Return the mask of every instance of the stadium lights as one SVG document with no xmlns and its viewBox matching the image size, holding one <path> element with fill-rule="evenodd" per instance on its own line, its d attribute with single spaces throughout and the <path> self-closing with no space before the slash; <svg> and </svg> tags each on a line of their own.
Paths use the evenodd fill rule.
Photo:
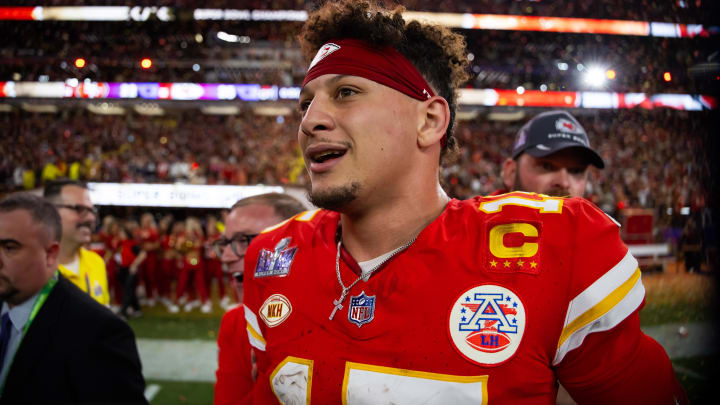
<svg viewBox="0 0 720 405">
<path fill-rule="evenodd" d="M 223 31 L 219 31 L 217 34 L 217 38 L 221 40 L 226 42 L 237 43 L 243 43 L 245 44 L 250 43 L 250 37 L 246 36 L 240 36 L 232 34 L 229 34 Z"/>
<path fill-rule="evenodd" d="M 141 67 L 144 69 L 148 69 L 152 67 L 152 60 L 148 58 L 143 58 L 140 62 Z"/>
<path fill-rule="evenodd" d="M 76 58 L 74 62 L 75 67 L 79 68 L 77 69 L 82 69 L 86 64 L 86 60 L 82 58 Z"/>
<path fill-rule="evenodd" d="M 591 67 L 587 69 L 587 73 L 585 74 L 584 79 L 585 83 L 592 87 L 598 87 L 602 86 L 605 82 L 606 78 L 606 70 L 602 68 L 596 67 Z"/>
</svg>

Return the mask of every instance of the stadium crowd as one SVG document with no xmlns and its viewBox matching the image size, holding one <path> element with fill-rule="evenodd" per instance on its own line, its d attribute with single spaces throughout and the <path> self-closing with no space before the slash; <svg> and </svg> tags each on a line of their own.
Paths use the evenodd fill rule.
<svg viewBox="0 0 720 405">
<path fill-rule="evenodd" d="M 123 282 L 124 274 L 139 251 L 144 251 L 146 256 L 139 266 L 137 276 L 142 294 L 141 301 L 144 306 L 164 305 L 170 313 L 177 313 L 182 308 L 186 313 L 198 308 L 204 313 L 212 312 L 211 291 L 216 287 L 219 304 L 224 309 L 230 309 L 239 299 L 235 281 L 222 270 L 221 249 L 213 245 L 220 239 L 224 225 L 215 215 L 208 215 L 203 219 L 193 216 L 177 219 L 171 214 L 162 215 L 158 212 L 142 212 L 139 217 L 105 215 L 100 221 L 99 231 L 94 234 L 90 248 L 104 259 L 106 266 L 111 308 L 120 313 L 126 286 Z M 133 317 L 141 316 L 139 307 L 128 310 L 122 307 L 122 314 Z"/>
<path fill-rule="evenodd" d="M 570 2 L 555 0 L 518 0 L 514 1 L 496 0 L 390 0 L 388 4 L 402 3 L 405 7 L 411 10 L 434 11 L 439 12 L 505 14 L 588 18 L 693 23 L 706 23 L 713 20 L 706 11 L 711 2 L 707 0 L 683 0 L 663 2 L 643 0 L 641 6 L 627 8 L 627 3 L 622 0 Z M 297 10 L 301 9 L 314 10 L 323 0 L 250 0 L 234 1 L 230 0 L 188 1 L 179 2 L 170 0 L 153 1 L 139 0 L 126 5 L 137 6 L 165 6 L 186 9 L 200 8 Z M 87 6 L 87 2 L 80 0 L 45 0 L 43 6 Z M 123 3 L 116 0 L 95 0 L 92 5 L 118 6 Z M 21 0 L 9 0 L 7 4 L 13 6 L 22 6 L 27 5 Z"/>
<path fill-rule="evenodd" d="M 172 110 L 163 116 L 122 115 L 118 116 L 96 115 L 81 109 L 61 110 L 56 119 L 49 120 L 47 115 L 17 111 L 0 115 L 0 131 L 9 135 L 0 139 L 0 171 L 4 191 L 34 188 L 59 177 L 105 182 L 220 184 L 255 184 L 304 186 L 307 182 L 303 161 L 296 142 L 297 116 L 257 116 L 250 110 L 234 116 L 215 116 Z M 690 113 L 663 109 L 650 111 L 618 110 L 578 116 L 608 166 L 604 171 L 593 171 L 586 195 L 607 212 L 614 214 L 627 207 L 655 208 L 659 212 L 687 207 L 696 212 L 706 205 L 709 168 L 702 141 L 708 136 L 710 114 L 701 112 Z M 513 138 L 523 121 L 497 121 L 481 118 L 459 123 L 456 134 L 461 146 L 458 162 L 445 168 L 442 175 L 451 195 L 462 198 L 477 194 L 489 194 L 499 187 L 501 163 L 510 154 Z"/>
<path fill-rule="evenodd" d="M 63 81 L 71 78 L 108 82 L 158 82 L 245 83 L 297 85 L 303 80 L 305 65 L 294 41 L 301 22 L 193 20 L 180 16 L 174 23 L 65 21 L 6 21 L 0 30 L 3 36 L 20 39 L 0 46 L 0 54 L 5 61 L 0 68 L 0 81 Z M 463 30 L 473 59 L 470 65 L 474 79 L 468 85 L 478 88 L 514 88 L 539 89 L 545 84 L 548 90 L 587 90 L 593 88 L 582 80 L 588 69 L 598 62 L 603 69 L 613 69 L 617 77 L 606 82 L 603 89 L 621 92 L 676 93 L 708 92 L 710 86 L 718 87 L 717 78 L 690 73 L 689 69 L 709 60 L 716 51 L 715 37 L 676 38 L 531 32 L 498 30 Z M 562 16 L 662 21 L 684 15 L 700 6 L 691 2 L 682 7 L 676 2 L 651 2 L 642 8 L 623 7 L 620 2 L 585 2 L 568 5 L 564 2 L 486 1 L 481 2 L 455 1 L 404 1 L 409 10 L 459 12 L 470 11 L 500 14 Z M 270 4 L 263 2 L 218 3 L 217 7 L 257 9 L 312 9 L 315 2 L 277 1 Z M 140 67 L 141 58 L 150 58 L 154 64 L 147 68 Z M 623 15 L 631 10 L 641 10 L 648 15 Z M 75 58 L 84 58 L 85 66 L 75 67 Z M 699 23 L 704 13 L 696 12 L 697 17 L 690 22 Z M 671 81 L 662 80 L 665 72 L 671 73 Z"/>
<path fill-rule="evenodd" d="M 163 31 L 139 30 L 133 25 L 115 24 L 46 22 L 27 34 L 27 24 L 10 23 L 3 30 L 9 35 L 23 38 L 22 44 L 0 49 L 7 62 L 0 67 L 0 80 L 27 81 L 62 81 L 72 78 L 109 82 L 169 82 L 278 84 L 288 86 L 300 84 L 304 73 L 304 64 L 298 49 L 293 46 L 294 24 L 252 23 L 237 28 L 233 22 L 200 22 L 193 24 L 180 24 Z M 590 41 L 587 34 L 566 34 L 489 30 L 466 30 L 469 50 L 473 56 L 471 67 L 473 79 L 468 85 L 477 88 L 514 88 L 539 89 L 545 84 L 548 90 L 581 90 L 596 89 L 583 80 L 586 71 L 601 62 L 603 69 L 614 69 L 616 78 L 606 81 L 602 89 L 623 92 L 671 93 L 676 92 L 695 93 L 708 91 L 708 85 L 717 86 L 715 78 L 697 77 L 687 72 L 690 67 L 707 61 L 714 49 L 709 38 L 684 38 L 680 39 L 606 36 L 594 36 Z M 249 43 L 226 43 L 217 38 L 221 31 L 246 36 Z M 139 61 L 147 56 L 155 63 L 148 69 L 141 68 Z M 74 64 L 75 58 L 86 59 L 86 65 L 79 69 Z M 61 43 L 46 40 L 50 36 L 61 38 Z M 662 76 L 666 72 L 671 73 L 671 80 L 665 81 Z M 118 51 L 127 57 L 119 59 L 114 56 Z"/>
</svg>

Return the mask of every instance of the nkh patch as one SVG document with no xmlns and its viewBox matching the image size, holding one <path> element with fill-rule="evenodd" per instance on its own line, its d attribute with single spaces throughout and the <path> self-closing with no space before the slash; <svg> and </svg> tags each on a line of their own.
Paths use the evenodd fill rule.
<svg viewBox="0 0 720 405">
<path fill-rule="evenodd" d="M 541 226 L 540 222 L 487 222 L 487 243 L 484 248 L 484 253 L 482 257 L 482 266 L 486 271 L 504 273 L 516 273 L 520 272 L 534 274 L 538 274 L 542 266 L 541 257 L 542 249 Z"/>
<path fill-rule="evenodd" d="M 292 311 L 292 307 L 288 298 L 281 294 L 273 294 L 267 298 L 260 308 L 259 313 L 261 319 L 265 322 L 268 327 L 274 327 L 285 321 L 289 316 Z"/>
<path fill-rule="evenodd" d="M 279 241 L 275 246 L 273 252 L 263 248 L 259 255 L 255 271 L 255 278 L 274 276 L 285 276 L 289 273 L 291 265 L 298 248 L 296 247 L 288 247 L 291 242 L 291 237 L 286 237 Z"/>
<path fill-rule="evenodd" d="M 311 62 L 308 68 L 308 71 L 323 59 L 331 54 L 340 48 L 340 46 L 336 44 L 332 43 L 327 43 L 320 48 Z"/>
<path fill-rule="evenodd" d="M 364 324 L 371 322 L 374 318 L 375 304 L 376 300 L 376 296 L 367 296 L 363 290 L 359 296 L 350 296 L 350 306 L 348 310 L 348 320 L 360 327 Z"/>
<path fill-rule="evenodd" d="M 453 345 L 460 354 L 471 362 L 486 366 L 491 366 L 500 364 L 511 358 L 517 350 L 522 339 L 526 324 L 525 309 L 519 297 L 508 289 L 497 285 L 485 284 L 476 286 L 462 293 L 451 305 L 448 322 L 448 332 Z"/>
</svg>

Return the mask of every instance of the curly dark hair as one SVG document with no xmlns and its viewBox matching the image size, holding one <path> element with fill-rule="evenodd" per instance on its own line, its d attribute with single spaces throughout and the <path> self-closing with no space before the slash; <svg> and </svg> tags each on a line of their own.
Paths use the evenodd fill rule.
<svg viewBox="0 0 720 405">
<path fill-rule="evenodd" d="M 401 5 L 390 11 L 374 1 L 342 0 L 335 2 L 328 2 L 309 16 L 298 37 L 307 63 L 312 60 L 320 47 L 332 39 L 360 39 L 378 48 L 392 46 L 410 61 L 439 95 L 446 99 L 450 108 L 450 120 L 447 132 L 447 141 L 441 155 L 441 160 L 447 160 L 457 154 L 458 147 L 453 132 L 457 106 L 458 88 L 461 84 L 468 80 L 466 46 L 464 37 L 442 26 L 404 20 L 401 13 L 406 10 Z"/>
</svg>

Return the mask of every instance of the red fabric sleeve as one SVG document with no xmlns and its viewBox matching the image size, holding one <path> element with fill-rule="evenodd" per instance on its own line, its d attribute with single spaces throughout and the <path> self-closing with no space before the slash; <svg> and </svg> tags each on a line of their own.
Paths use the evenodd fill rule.
<svg viewBox="0 0 720 405">
<path fill-rule="evenodd" d="M 556 367 L 557 378 L 579 404 L 666 404 L 687 403 L 687 397 L 675 377 L 672 365 L 663 347 L 641 331 L 638 314 L 644 303 L 644 298 L 640 298 L 635 308 L 629 308 L 627 316 L 610 329 L 594 331 L 586 335 L 580 346 L 569 351 Z M 628 272 L 620 276 L 612 270 L 620 260 L 624 259 L 625 269 L 637 271 L 636 265 L 628 268 L 627 248 L 619 237 L 619 226 L 593 205 L 585 201 L 573 206 L 575 214 L 575 240 L 572 265 L 573 276 L 569 298 L 575 301 L 581 292 L 585 293 L 590 286 L 609 285 L 608 276 L 622 283 L 627 277 Z M 601 318 L 607 319 L 610 311 L 621 306 L 630 307 L 626 302 L 617 302 L 614 307 L 596 315 L 600 317 L 590 323 L 595 324 Z M 603 287 L 594 291 L 601 298 L 618 294 L 619 289 L 612 291 Z"/>
<path fill-rule="evenodd" d="M 557 370 L 557 376 L 563 385 L 578 404 L 689 404 L 685 392 L 676 379 L 669 359 L 661 345 L 640 331 L 637 311 L 611 330 L 603 333 L 594 333 L 587 336 L 580 350 L 570 351 Z"/>
<path fill-rule="evenodd" d="M 218 337 L 218 368 L 216 372 L 216 379 L 214 401 L 214 405 L 224 405 L 245 403 L 245 398 L 252 389 L 253 382 L 251 374 L 251 366 L 250 347 L 245 326 L 244 307 L 240 305 L 225 314 L 222 319 Z"/>
</svg>

